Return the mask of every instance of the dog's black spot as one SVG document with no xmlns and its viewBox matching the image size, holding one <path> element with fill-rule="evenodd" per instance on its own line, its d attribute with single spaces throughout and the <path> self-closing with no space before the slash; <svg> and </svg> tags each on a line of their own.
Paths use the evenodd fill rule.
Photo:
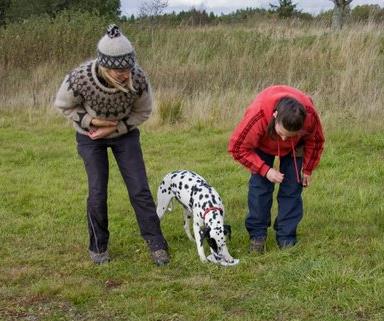
<svg viewBox="0 0 384 321">
<path fill-rule="evenodd" d="M 209 198 L 209 195 L 207 194 L 205 194 L 205 198 Z"/>
<path fill-rule="evenodd" d="M 191 197 L 189 201 L 189 207 L 192 208 L 193 206 L 193 198 Z"/>
<path fill-rule="evenodd" d="M 192 181 L 192 178 L 189 178 L 188 181 Z"/>
<path fill-rule="evenodd" d="M 202 194 L 199 196 L 199 200 L 202 200 L 203 199 L 203 195 Z"/>
<path fill-rule="evenodd" d="M 185 189 L 188 189 L 189 187 L 186 183 L 184 186 Z"/>
</svg>

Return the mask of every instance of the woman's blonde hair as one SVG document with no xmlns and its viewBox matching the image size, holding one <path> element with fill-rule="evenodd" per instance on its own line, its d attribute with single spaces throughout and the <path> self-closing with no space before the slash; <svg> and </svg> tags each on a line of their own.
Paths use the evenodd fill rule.
<svg viewBox="0 0 384 321">
<path fill-rule="evenodd" d="M 108 82 L 113 87 L 126 93 L 129 93 L 129 91 L 136 92 L 136 91 L 133 86 L 132 75 L 130 71 L 128 80 L 124 83 L 121 83 L 110 75 L 109 70 L 109 69 L 99 65 L 98 68 L 98 75 L 100 76 Z"/>
</svg>

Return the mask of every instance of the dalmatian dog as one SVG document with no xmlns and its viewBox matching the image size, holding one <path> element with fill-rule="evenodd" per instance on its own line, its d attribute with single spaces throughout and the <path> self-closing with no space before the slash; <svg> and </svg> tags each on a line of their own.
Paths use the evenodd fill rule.
<svg viewBox="0 0 384 321">
<path fill-rule="evenodd" d="M 209 185 L 205 179 L 199 175 L 191 171 L 185 170 L 179 170 L 167 174 L 159 186 L 157 194 L 157 215 L 161 220 L 166 211 L 171 211 L 170 202 L 174 197 L 184 208 L 184 229 L 189 239 L 196 242 L 198 254 L 202 262 L 210 261 L 224 266 L 235 265 L 239 263 L 239 259 L 234 259 L 229 253 L 226 245 L 225 234 L 230 238 L 230 225 L 224 225 L 224 207 L 220 197 L 215 189 Z M 203 245 L 204 239 L 207 239 L 210 248 L 211 254 L 206 258 Z M 191 233 L 190 226 L 191 220 L 193 225 L 193 237 Z"/>
</svg>

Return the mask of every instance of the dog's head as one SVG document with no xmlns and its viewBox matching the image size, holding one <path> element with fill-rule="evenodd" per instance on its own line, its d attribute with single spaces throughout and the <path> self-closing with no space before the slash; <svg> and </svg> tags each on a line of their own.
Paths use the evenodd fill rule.
<svg viewBox="0 0 384 321">
<path fill-rule="evenodd" d="M 211 250 L 211 253 L 215 256 L 217 260 L 224 260 L 225 262 L 232 263 L 234 259 L 232 257 L 229 253 L 226 244 L 226 238 L 231 239 L 231 229 L 230 225 L 223 225 L 223 217 L 219 215 L 210 219 L 200 231 L 201 240 L 202 244 L 205 238 Z"/>
<path fill-rule="evenodd" d="M 211 237 L 211 227 L 207 226 L 200 230 L 201 239 L 202 243 L 206 238 L 208 244 L 213 251 L 217 253 L 220 246 L 218 246 L 224 242 L 220 242 L 223 240 L 222 235 L 224 235 L 227 239 L 231 240 L 232 231 L 231 230 L 231 226 L 224 223 L 223 227 L 223 231 L 221 231 L 221 228 L 215 229 L 219 232 L 215 234 L 218 236 L 216 237 L 215 237 L 213 232 Z"/>
</svg>

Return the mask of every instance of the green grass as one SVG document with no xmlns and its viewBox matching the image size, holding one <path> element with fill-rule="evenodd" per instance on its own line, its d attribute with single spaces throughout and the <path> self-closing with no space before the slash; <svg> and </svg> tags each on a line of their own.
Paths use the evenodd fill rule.
<svg viewBox="0 0 384 321">
<path fill-rule="evenodd" d="M 220 192 L 226 207 L 226 222 L 232 225 L 233 238 L 229 245 L 230 253 L 241 260 L 239 266 L 226 268 L 200 263 L 194 244 L 187 239 L 182 228 L 182 209 L 179 205 L 163 219 L 162 227 L 171 249 L 172 261 L 167 267 L 158 268 L 152 264 L 146 246 L 141 238 L 122 180 L 112 156 L 109 192 L 110 230 L 110 250 L 113 260 L 109 265 L 95 266 L 89 260 L 87 253 L 87 233 L 85 216 L 86 178 L 81 159 L 77 155 L 73 131 L 60 116 L 53 116 L 40 110 L 22 114 L 18 117 L 3 111 L 0 123 L 0 320 L 262 320 L 316 320 L 337 321 L 384 320 L 384 301 L 382 295 L 384 284 L 384 202 L 382 198 L 384 135 L 382 131 L 366 131 L 360 128 L 328 130 L 325 153 L 321 165 L 314 175 L 312 186 L 304 192 L 305 216 L 299 228 L 299 245 L 287 251 L 277 250 L 272 229 L 268 241 L 268 253 L 263 256 L 252 256 L 247 253 L 248 239 L 244 226 L 248 173 L 233 161 L 225 149 L 232 128 L 217 129 L 198 126 L 187 129 L 143 129 L 141 139 L 151 188 L 154 194 L 161 179 L 168 171 L 183 168 L 194 170 L 204 176 Z"/>
</svg>

